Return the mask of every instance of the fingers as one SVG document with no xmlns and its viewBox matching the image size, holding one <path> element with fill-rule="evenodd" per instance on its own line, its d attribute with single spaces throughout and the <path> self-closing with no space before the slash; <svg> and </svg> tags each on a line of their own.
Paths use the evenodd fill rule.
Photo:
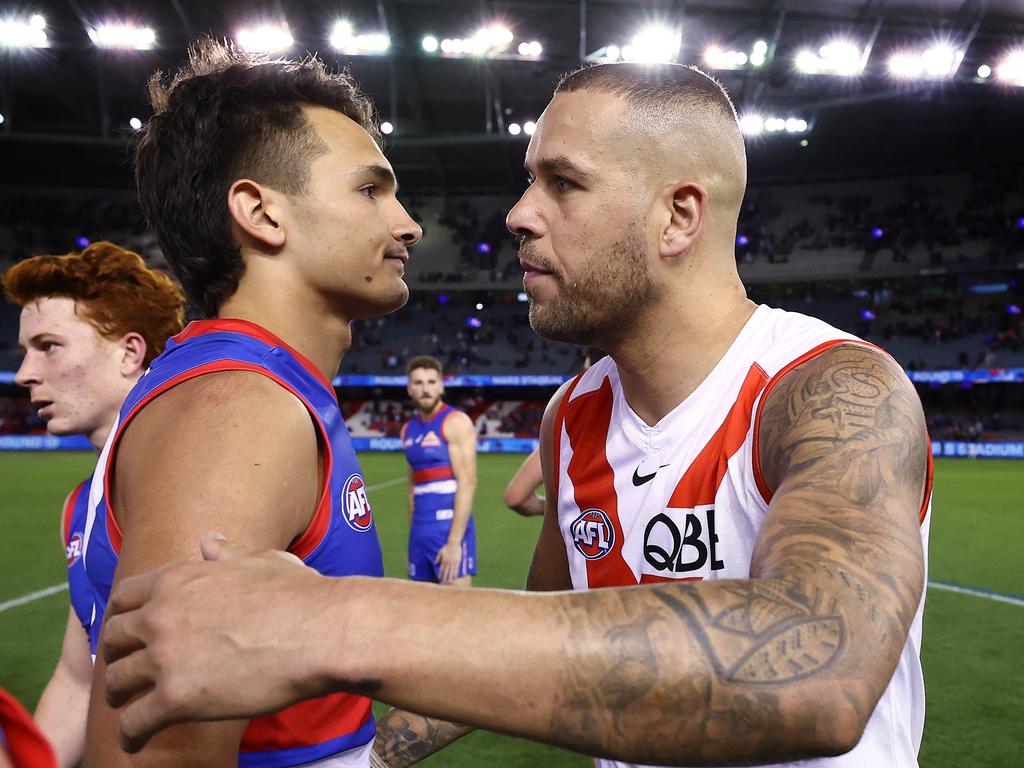
<svg viewBox="0 0 1024 768">
<path fill-rule="evenodd" d="M 150 600 L 156 581 L 166 568 L 160 568 L 143 574 L 127 578 L 115 585 L 108 600 L 105 617 L 109 618 L 115 615 L 132 611 L 139 608 Z"/>
<path fill-rule="evenodd" d="M 138 621 L 138 614 L 123 614 L 107 618 L 101 634 L 100 643 L 103 658 L 109 664 L 146 646 L 136 625 Z"/>
<path fill-rule="evenodd" d="M 148 652 L 144 649 L 112 662 L 108 662 L 105 675 L 106 687 L 106 701 L 113 708 L 119 708 L 141 694 L 145 693 L 153 688 L 152 667 Z"/>
<path fill-rule="evenodd" d="M 173 717 L 171 708 L 153 689 L 130 703 L 119 715 L 119 736 L 122 747 L 127 753 L 135 753 L 141 750 L 158 731 L 182 719 Z"/>
</svg>

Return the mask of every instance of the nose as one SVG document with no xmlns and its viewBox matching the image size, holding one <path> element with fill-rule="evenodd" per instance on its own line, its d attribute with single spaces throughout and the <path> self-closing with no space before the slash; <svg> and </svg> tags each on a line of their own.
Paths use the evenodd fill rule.
<svg viewBox="0 0 1024 768">
<path fill-rule="evenodd" d="M 34 369 L 32 352 L 28 351 L 25 355 L 15 375 L 15 383 L 23 387 L 28 387 L 41 382 L 38 374 Z"/>
<path fill-rule="evenodd" d="M 421 227 L 408 213 L 403 206 L 400 206 L 401 210 L 401 215 L 398 222 L 392 231 L 393 237 L 407 247 L 413 245 L 421 239 L 423 232 Z"/>
<path fill-rule="evenodd" d="M 506 221 L 507 229 L 514 235 L 531 239 L 536 239 L 543 234 L 542 223 L 536 208 L 530 200 L 533 187 L 529 187 L 508 214 Z"/>
</svg>

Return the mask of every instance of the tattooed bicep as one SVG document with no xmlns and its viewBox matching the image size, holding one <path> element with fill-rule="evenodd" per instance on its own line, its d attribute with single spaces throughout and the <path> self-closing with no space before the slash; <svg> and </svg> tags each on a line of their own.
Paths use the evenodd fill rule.
<svg viewBox="0 0 1024 768">
<path fill-rule="evenodd" d="M 853 504 L 872 504 L 884 492 L 911 492 L 921 496 L 927 465 L 927 442 L 924 416 L 914 387 L 896 363 L 878 350 L 852 344 L 835 347 L 789 372 L 767 395 L 761 416 L 758 447 L 762 471 L 770 488 L 775 489 L 785 480 L 804 482 Z"/>
</svg>

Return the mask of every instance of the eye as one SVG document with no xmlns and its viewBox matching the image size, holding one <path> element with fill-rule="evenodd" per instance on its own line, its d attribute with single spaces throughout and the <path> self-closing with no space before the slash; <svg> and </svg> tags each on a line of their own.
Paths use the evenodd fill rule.
<svg viewBox="0 0 1024 768">
<path fill-rule="evenodd" d="M 39 348 L 45 353 L 48 353 L 60 346 L 60 345 L 55 342 L 51 341 L 44 341 L 39 344 Z"/>
<path fill-rule="evenodd" d="M 559 176 L 555 176 L 554 179 L 555 184 L 559 192 L 566 192 L 576 187 L 574 183 L 563 177 Z"/>
<path fill-rule="evenodd" d="M 370 184 L 359 189 L 360 192 L 370 199 L 376 199 L 376 193 L 377 189 L 376 185 Z"/>
</svg>

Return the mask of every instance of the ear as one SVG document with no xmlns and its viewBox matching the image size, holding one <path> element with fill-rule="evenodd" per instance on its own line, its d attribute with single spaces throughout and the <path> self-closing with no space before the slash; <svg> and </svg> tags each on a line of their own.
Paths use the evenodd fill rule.
<svg viewBox="0 0 1024 768">
<path fill-rule="evenodd" d="M 707 206 L 707 191 L 701 186 L 693 182 L 678 182 L 666 188 L 664 200 L 669 212 L 668 221 L 659 239 L 659 255 L 663 258 L 677 258 L 685 254 L 693 247 L 699 236 L 704 222 Z"/>
<path fill-rule="evenodd" d="M 239 179 L 232 184 L 228 191 L 227 200 L 229 213 L 235 225 L 259 244 L 271 249 L 277 249 L 283 246 L 286 240 L 282 216 L 284 206 L 286 202 L 284 195 L 249 179 Z"/>
<path fill-rule="evenodd" d="M 120 370 L 122 376 L 131 377 L 141 373 L 144 368 L 144 363 L 147 352 L 147 344 L 143 336 L 136 332 L 130 332 L 121 338 L 120 342 L 123 352 Z"/>
</svg>

